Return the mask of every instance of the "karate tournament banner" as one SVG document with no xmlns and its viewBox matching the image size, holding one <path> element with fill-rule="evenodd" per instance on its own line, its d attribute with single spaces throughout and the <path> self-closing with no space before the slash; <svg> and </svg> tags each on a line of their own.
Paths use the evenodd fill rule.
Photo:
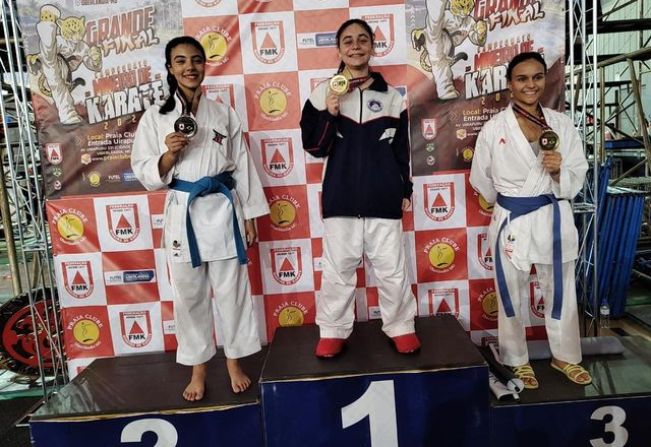
<svg viewBox="0 0 651 447">
<path fill-rule="evenodd" d="M 129 161 L 133 136 L 142 112 L 166 96 L 164 45 L 173 37 L 187 33 L 201 42 L 208 56 L 203 89 L 208 98 L 229 104 L 239 113 L 272 214 L 257 220 L 260 242 L 248 250 L 251 285 L 262 341 L 270 341 L 277 327 L 315 323 L 315 298 L 320 289 L 323 227 L 320 206 L 323 159 L 313 158 L 302 149 L 299 124 L 301 108 L 315 86 L 333 75 L 338 65 L 335 31 L 347 18 L 363 18 L 375 32 L 375 54 L 370 65 L 406 96 L 410 112 L 414 192 L 411 209 L 403 218 L 410 279 L 420 316 L 447 313 L 455 315 L 477 345 L 496 340 L 497 299 L 493 282 L 493 260 L 486 233 L 492 207 L 472 190 L 467 178 L 477 134 L 483 123 L 509 103 L 504 76 L 508 60 L 519 51 L 542 51 L 550 68 L 544 104 L 558 108 L 563 101 L 564 14 L 560 0 L 414 0 L 406 3 L 399 0 L 101 0 L 18 1 L 18 9 L 25 41 L 47 196 L 47 208 L 69 368 L 72 377 L 95 358 L 176 349 L 172 294 L 161 241 L 165 191 L 146 193 L 131 172 Z M 359 321 L 380 318 L 376 281 L 366 260 L 357 272 L 356 315 Z M 529 338 L 544 338 L 543 299 L 533 274 L 521 304 Z"/>
</svg>

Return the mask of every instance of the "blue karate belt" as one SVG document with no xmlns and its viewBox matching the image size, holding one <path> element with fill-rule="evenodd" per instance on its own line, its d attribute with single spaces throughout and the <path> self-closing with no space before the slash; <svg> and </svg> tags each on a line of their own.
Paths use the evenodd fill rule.
<svg viewBox="0 0 651 447">
<path fill-rule="evenodd" d="M 201 264 L 201 260 L 194 230 L 191 222 L 190 211 L 191 203 L 198 197 L 214 193 L 220 193 L 226 196 L 230 202 L 233 212 L 233 227 L 238 260 L 240 264 L 244 265 L 248 262 L 245 248 L 239 227 L 232 195 L 231 191 L 235 186 L 235 181 L 232 176 L 232 171 L 227 171 L 213 177 L 207 176 L 202 178 L 195 182 L 173 179 L 168 188 L 188 193 L 186 216 L 186 229 L 192 265 L 193 267 L 197 267 Z"/>
<path fill-rule="evenodd" d="M 510 212 L 510 216 L 502 222 L 497 235 L 495 251 L 496 276 L 497 284 L 500 294 L 503 307 L 508 318 L 515 315 L 505 278 L 501 258 L 500 242 L 502 233 L 508 222 L 532 212 L 544 206 L 552 204 L 553 209 L 553 220 L 552 224 L 553 240 L 552 252 L 553 256 L 554 295 L 552 313 L 552 319 L 561 320 L 561 313 L 563 294 L 562 261 L 562 253 L 560 227 L 560 209 L 557 198 L 552 194 L 548 194 L 532 197 L 511 197 L 498 194 L 497 203 L 503 208 Z"/>
</svg>

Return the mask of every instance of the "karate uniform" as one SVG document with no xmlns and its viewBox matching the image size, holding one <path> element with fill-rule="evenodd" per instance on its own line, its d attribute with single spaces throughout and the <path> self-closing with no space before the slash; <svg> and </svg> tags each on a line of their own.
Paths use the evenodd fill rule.
<svg viewBox="0 0 651 447">
<path fill-rule="evenodd" d="M 500 253 L 505 277 L 515 314 L 512 318 L 505 315 L 503 296 L 498 286 L 498 336 L 502 361 L 509 366 L 518 366 L 528 362 L 525 333 L 520 314 L 520 304 L 531 267 L 535 265 L 545 302 L 545 324 L 552 354 L 556 359 L 571 363 L 580 363 L 581 357 L 574 269 L 578 253 L 578 236 L 570 202 L 582 188 L 588 166 L 583 152 L 580 138 L 570 118 L 553 110 L 542 108 L 547 123 L 559 136 L 560 144 L 557 150 L 562 156 L 559 183 L 555 182 L 541 165 L 542 152 L 536 156 L 520 127 L 510 105 L 485 124 L 478 137 L 470 175 L 470 183 L 490 203 L 495 203 L 488 234 L 491 247 L 495 247 L 499 228 L 506 219 L 507 223 L 500 237 Z M 550 316 L 553 306 L 553 262 L 552 235 L 553 205 L 543 206 L 532 212 L 512 220 L 508 211 L 496 203 L 498 193 L 504 196 L 523 198 L 552 194 L 559 200 L 562 255 L 563 297 L 559 320 Z"/>
<path fill-rule="evenodd" d="M 340 114 L 336 117 L 328 113 L 325 101 L 328 90 L 327 81 L 317 86 L 304 106 L 301 121 L 303 144 L 306 151 L 317 157 L 328 157 L 323 183 L 322 205 L 324 221 L 322 286 L 316 300 L 317 308 L 316 322 L 319 326 L 321 338 L 346 338 L 352 333 L 354 317 L 354 294 L 356 286 L 356 271 L 366 253 L 378 280 L 379 302 L 384 332 L 390 337 L 413 333 L 416 302 L 406 275 L 406 258 L 402 235 L 402 200 L 411 196 L 412 184 L 409 178 L 409 156 L 408 123 L 405 103 L 399 92 L 386 84 L 380 73 L 372 73 L 373 83 L 364 91 L 356 89 L 340 98 Z"/>
<path fill-rule="evenodd" d="M 214 293 L 218 319 L 223 335 L 224 350 L 227 358 L 240 358 L 261 350 L 249 287 L 247 266 L 238 263 L 235 241 L 232 206 L 226 195 L 215 193 L 196 198 L 190 208 L 190 215 L 202 263 L 197 269 L 191 266 L 186 227 L 187 198 L 189 193 L 169 189 L 165 203 L 165 227 L 163 241 L 166 251 L 174 298 L 176 333 L 178 343 L 177 362 L 191 366 L 204 363 L 215 354 L 210 293 L 210 287 Z M 245 235 L 243 219 L 251 219 L 268 213 L 269 209 L 256 171 L 243 138 L 240 119 L 232 108 L 207 99 L 202 95 L 195 118 L 198 124 L 197 133 L 182 152 L 176 164 L 162 179 L 158 173 L 158 160 L 168 150 L 164 142 L 166 135 L 174 131 L 174 122 L 182 114 L 181 102 L 177 97 L 175 110 L 160 115 L 158 106 L 153 106 L 142 116 L 134 139 L 131 162 L 134 173 L 148 190 L 156 190 L 168 186 L 173 178 L 192 182 L 231 170 L 236 187 L 232 192 L 241 236 Z"/>
</svg>

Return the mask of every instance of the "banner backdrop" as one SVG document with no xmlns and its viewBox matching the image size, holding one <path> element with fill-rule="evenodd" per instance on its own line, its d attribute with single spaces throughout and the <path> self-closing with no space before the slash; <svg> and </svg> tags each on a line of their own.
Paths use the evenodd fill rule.
<svg viewBox="0 0 651 447">
<path fill-rule="evenodd" d="M 563 18 L 561 1 L 513 0 L 508 2 L 460 0 L 326 0 L 71 0 L 52 2 L 20 0 L 18 4 L 29 56 L 32 92 L 48 194 L 47 206 L 71 377 L 94 358 L 175 349 L 172 295 L 161 245 L 164 192 L 145 193 L 130 170 L 129 159 L 134 130 L 143 111 L 166 95 L 163 47 L 170 38 L 184 33 L 198 38 L 207 52 L 207 74 L 203 87 L 208 98 L 232 105 L 239 113 L 272 213 L 258 220 L 260 242 L 249 250 L 249 271 L 262 340 L 271 340 L 276 326 L 312 324 L 321 281 L 322 229 L 320 202 L 323 163 L 302 150 L 299 125 L 301 108 L 315 85 L 333 75 L 338 64 L 335 33 L 342 21 L 356 16 L 367 21 L 375 32 L 375 55 L 370 64 L 405 95 L 410 106 L 414 190 L 412 209 L 403 216 L 404 240 L 408 255 L 409 275 L 420 315 L 453 313 L 477 344 L 496 339 L 497 306 L 493 280 L 493 257 L 485 235 L 492 208 L 468 185 L 468 174 L 476 135 L 482 123 L 509 103 L 504 76 L 506 62 L 519 50 L 542 50 L 551 69 L 545 102 L 553 107 L 562 104 Z M 357 320 L 379 318 L 378 294 L 372 270 L 366 261 L 359 269 L 355 300 Z M 524 293 L 523 312 L 530 338 L 545 338 L 541 298 L 534 275 Z"/>
</svg>

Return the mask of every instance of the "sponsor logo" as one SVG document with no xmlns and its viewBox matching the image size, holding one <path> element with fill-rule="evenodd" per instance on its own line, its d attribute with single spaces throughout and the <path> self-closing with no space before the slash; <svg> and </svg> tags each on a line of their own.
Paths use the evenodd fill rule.
<svg viewBox="0 0 651 447">
<path fill-rule="evenodd" d="M 86 298 L 91 295 L 94 289 L 94 284 L 91 265 L 90 261 L 64 261 L 62 265 L 64 285 L 67 292 L 74 297 L 80 299 Z"/>
<path fill-rule="evenodd" d="M 277 282 L 283 285 L 291 285 L 297 283 L 301 277 L 302 273 L 302 264 L 301 247 L 287 247 L 285 248 L 279 248 L 271 249 L 271 253 L 272 272 L 273 276 Z"/>
<path fill-rule="evenodd" d="M 430 265 L 430 270 L 439 273 L 444 273 L 450 271 L 455 268 L 456 253 L 461 249 L 456 242 L 448 238 L 443 238 L 437 238 L 429 242 L 426 246 L 424 250 L 427 254 Z"/>
<path fill-rule="evenodd" d="M 257 90 L 256 97 L 264 119 L 271 121 L 278 121 L 286 117 L 287 115 L 288 98 L 291 94 L 289 90 L 284 84 L 277 82 L 273 82 L 271 83 L 264 83 L 266 84 Z"/>
<path fill-rule="evenodd" d="M 455 210 L 455 186 L 453 182 L 443 182 L 439 183 L 432 183 L 423 185 L 425 200 L 424 204 L 425 208 L 425 212 L 432 220 L 440 222 L 449 219 L 453 214 Z"/>
<path fill-rule="evenodd" d="M 46 157 L 49 163 L 53 165 L 59 165 L 63 161 L 63 157 L 61 145 L 58 143 L 46 143 L 45 145 Z"/>
<path fill-rule="evenodd" d="M 87 153 L 85 153 L 80 156 L 80 161 L 82 165 L 88 165 L 92 162 L 92 158 L 91 154 Z"/>
<path fill-rule="evenodd" d="M 317 47 L 336 47 L 336 32 L 330 32 L 328 33 L 317 33 L 315 36 L 315 42 Z"/>
<path fill-rule="evenodd" d="M 97 171 L 91 171 L 88 175 L 87 180 L 88 178 L 88 182 L 91 187 L 96 187 L 100 186 L 101 182 L 101 174 Z"/>
<path fill-rule="evenodd" d="M 56 177 L 61 177 L 63 173 L 62 169 L 60 167 L 56 166 L 54 168 L 53 166 L 52 172 L 51 170 L 53 176 Z"/>
<path fill-rule="evenodd" d="M 114 204 L 106 206 L 107 219 L 109 227 L 109 234 L 117 241 L 123 243 L 128 243 L 136 239 L 140 231 L 138 211 L 137 203 L 129 204 Z"/>
<path fill-rule="evenodd" d="M 457 288 L 442 288 L 440 289 L 432 289 L 428 290 L 428 299 L 430 314 L 449 314 L 454 315 L 457 319 L 459 316 L 459 292 Z"/>
<path fill-rule="evenodd" d="M 121 176 L 118 174 L 111 174 L 107 176 L 107 181 L 110 183 L 118 183 L 122 181 Z"/>
<path fill-rule="evenodd" d="M 138 181 L 137 177 L 135 175 L 132 171 L 127 171 L 122 174 L 123 180 L 125 182 L 131 182 Z"/>
<path fill-rule="evenodd" d="M 149 283 L 154 282 L 155 276 L 155 271 L 152 269 L 145 269 L 141 270 L 113 271 L 104 273 L 105 283 L 107 286 L 128 284 L 141 283 Z"/>
<path fill-rule="evenodd" d="M 294 154 L 292 140 L 291 138 L 272 138 L 270 139 L 262 139 L 261 142 L 263 168 L 268 175 L 275 178 L 280 178 L 287 177 L 292 171 L 294 164 Z"/>
<path fill-rule="evenodd" d="M 253 39 L 253 51 L 256 58 L 261 62 L 267 64 L 273 64 L 282 58 L 285 52 L 284 27 L 282 21 L 265 21 L 261 22 L 251 22 L 251 31 Z"/>
<path fill-rule="evenodd" d="M 101 343 L 100 336 L 103 324 L 97 317 L 87 314 L 85 315 L 78 315 L 68 324 L 67 329 L 71 331 L 77 347 L 88 350 L 94 349 Z"/>
<path fill-rule="evenodd" d="M 462 157 L 464 161 L 468 163 L 472 161 L 474 154 L 474 149 L 471 147 L 465 147 L 462 151 Z"/>
<path fill-rule="evenodd" d="M 198 39 L 204 49 L 206 56 L 206 63 L 215 66 L 219 66 L 227 63 L 230 59 L 227 55 L 229 44 L 232 38 L 226 30 L 218 27 L 211 27 L 200 30 Z"/>
<path fill-rule="evenodd" d="M 274 309 L 273 316 L 277 319 L 279 326 L 283 327 L 294 326 L 300 326 L 304 323 L 308 310 L 302 303 L 295 301 L 291 301 L 289 302 L 284 302 Z"/>
<path fill-rule="evenodd" d="M 270 218 L 274 228 L 280 231 L 288 231 L 294 229 L 296 225 L 297 209 L 301 206 L 293 196 L 284 193 L 282 196 L 275 196 L 271 198 L 270 207 Z"/>
<path fill-rule="evenodd" d="M 421 131 L 424 139 L 429 141 L 434 139 L 437 134 L 437 120 L 432 118 L 426 118 L 421 120 Z"/>
<path fill-rule="evenodd" d="M 64 210 L 59 214 L 55 215 L 53 220 L 56 227 L 57 231 L 61 237 L 63 242 L 73 245 L 85 239 L 84 235 L 85 225 L 88 221 L 85 215 L 78 210 L 68 209 L 69 210 Z"/>
<path fill-rule="evenodd" d="M 392 14 L 376 14 L 372 15 L 365 15 L 361 18 L 366 21 L 374 32 L 374 48 L 376 57 L 381 57 L 390 53 L 393 48 L 395 39 L 394 22 L 394 18 Z"/>
<path fill-rule="evenodd" d="M 119 312 L 122 338 L 126 344 L 134 348 L 140 348 L 149 344 L 152 338 L 152 331 L 151 320 L 149 311 L 131 311 L 127 312 Z"/>
<path fill-rule="evenodd" d="M 460 140 L 462 140 L 466 138 L 467 136 L 467 130 L 465 129 L 459 129 L 457 130 L 456 131 L 456 138 Z"/>
<path fill-rule="evenodd" d="M 53 183 L 53 186 L 54 190 L 58 190 L 57 191 L 62 189 L 62 185 L 61 181 L 57 180 Z"/>
<path fill-rule="evenodd" d="M 492 289 L 486 289 L 480 293 L 479 300 L 482 310 L 482 318 L 489 321 L 497 321 L 498 314 L 498 310 L 497 297 L 496 292 Z"/>
<path fill-rule="evenodd" d="M 482 233 L 477 235 L 477 256 L 480 263 L 485 269 L 489 270 L 493 270 L 493 261 L 492 250 L 488 241 L 487 233 Z"/>
</svg>

